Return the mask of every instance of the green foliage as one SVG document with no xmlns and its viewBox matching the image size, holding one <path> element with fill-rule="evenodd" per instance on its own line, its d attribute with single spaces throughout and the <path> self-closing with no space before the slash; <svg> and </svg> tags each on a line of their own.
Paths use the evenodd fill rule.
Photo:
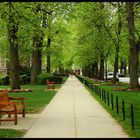
<svg viewBox="0 0 140 140">
<path fill-rule="evenodd" d="M 56 74 L 54 72 L 54 76 L 59 76 L 68 77 L 70 75 L 68 73 L 62 74 L 64 73 Z"/>
<path fill-rule="evenodd" d="M 31 60 L 32 56 L 33 37 L 43 38 L 43 45 L 38 48 L 42 50 L 42 68 L 45 69 L 47 64 L 46 57 L 48 52 L 50 52 L 51 58 L 51 67 L 52 71 L 57 71 L 59 67 L 70 70 L 72 68 L 83 68 L 92 65 L 96 62 L 100 63 L 100 57 L 108 58 L 108 64 L 111 69 L 114 63 L 115 53 L 115 45 L 120 39 L 120 49 L 119 60 L 122 60 L 128 63 L 129 57 L 129 47 L 127 25 L 126 18 L 125 3 L 121 2 L 82 2 L 78 3 L 60 2 L 15 2 L 7 3 L 9 2 L 4 2 L 0 4 L 0 28 L 1 32 L 0 37 L 0 50 L 1 54 L 6 54 L 7 63 L 9 60 L 9 49 L 7 29 L 8 29 L 7 24 L 9 20 L 10 7 L 11 5 L 11 11 L 14 16 L 15 24 L 19 22 L 17 35 L 18 39 L 19 58 L 20 64 L 26 67 L 30 67 Z M 139 15 L 140 9 L 136 1 L 135 14 L 136 38 L 140 37 L 139 36 Z M 122 30 L 120 35 L 118 37 L 118 14 L 121 18 L 122 24 Z M 51 41 L 50 48 L 47 49 L 48 37 L 51 37 Z M 25 73 L 21 71 L 21 75 L 25 74 L 29 77 L 29 71 L 23 70 Z M 121 12 L 118 11 L 118 5 L 121 5 Z"/>
<path fill-rule="evenodd" d="M 10 76 L 3 74 L 5 75 L 1 74 L 3 75 L 0 75 L 0 84 L 3 85 L 9 85 L 10 84 L 9 77 Z"/>
<path fill-rule="evenodd" d="M 57 84 L 62 84 L 64 76 L 67 76 L 63 74 L 62 76 L 62 74 L 60 75 L 49 74 L 49 73 L 44 72 L 40 74 L 39 73 L 37 80 L 37 84 L 46 84 L 46 80 L 53 81 Z"/>
<path fill-rule="evenodd" d="M 25 74 L 21 75 L 20 76 L 20 84 L 24 84 L 28 83 L 27 80 L 27 75 Z"/>
<path fill-rule="evenodd" d="M 38 75 L 37 80 L 37 84 L 46 84 L 46 79 L 53 76 L 54 75 L 46 72 L 42 72 L 42 73 Z"/>
<path fill-rule="evenodd" d="M 47 80 L 52 81 L 53 81 L 57 84 L 62 84 L 63 80 L 63 76 L 50 76 L 52 77 L 47 77 Z"/>
<path fill-rule="evenodd" d="M 20 75 L 27 74 L 25 75 L 30 76 L 31 75 L 31 71 L 30 68 L 29 68 L 25 66 L 20 66 Z"/>
</svg>

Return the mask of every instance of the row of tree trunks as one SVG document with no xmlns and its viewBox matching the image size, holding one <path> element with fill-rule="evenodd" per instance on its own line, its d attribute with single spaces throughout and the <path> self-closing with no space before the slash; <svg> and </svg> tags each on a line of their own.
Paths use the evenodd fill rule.
<svg viewBox="0 0 140 140">
<path fill-rule="evenodd" d="M 97 78 L 97 80 L 100 76 L 99 75 L 98 64 L 96 61 L 95 63 L 86 67 L 82 68 L 82 75 L 85 76 L 89 77 L 90 78 Z"/>
</svg>

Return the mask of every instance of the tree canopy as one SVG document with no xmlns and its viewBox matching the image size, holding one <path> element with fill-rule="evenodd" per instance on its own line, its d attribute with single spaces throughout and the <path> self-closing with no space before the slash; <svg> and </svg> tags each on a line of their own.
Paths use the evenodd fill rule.
<svg viewBox="0 0 140 140">
<path fill-rule="evenodd" d="M 22 66 L 28 67 L 31 71 L 31 83 L 36 83 L 37 77 L 42 71 L 46 71 L 49 73 L 63 73 L 68 70 L 81 70 L 84 76 L 94 77 L 104 81 L 104 72 L 110 70 L 114 71 L 114 84 L 116 81 L 116 73 L 123 73 L 130 76 L 130 87 L 133 88 L 139 87 L 138 81 L 139 65 L 139 41 L 140 37 L 139 34 L 140 30 L 139 17 L 140 10 L 139 6 L 140 2 L 0 2 L 0 28 L 1 32 L 0 37 L 0 49 L 1 55 L 5 54 L 7 61 L 7 66 L 10 72 L 11 81 L 10 82 L 12 88 L 20 88 L 19 77 L 20 76 L 19 67 Z M 108 64 L 106 68 L 105 62 Z"/>
</svg>

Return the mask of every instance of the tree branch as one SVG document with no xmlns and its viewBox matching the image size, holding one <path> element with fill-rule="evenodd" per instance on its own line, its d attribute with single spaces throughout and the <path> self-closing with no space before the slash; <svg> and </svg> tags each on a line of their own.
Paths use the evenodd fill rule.
<svg viewBox="0 0 140 140">
<path fill-rule="evenodd" d="M 16 12 L 18 15 L 20 19 L 21 17 L 21 16 L 17 10 L 16 9 L 11 2 L 9 2 L 10 4 Z"/>
</svg>

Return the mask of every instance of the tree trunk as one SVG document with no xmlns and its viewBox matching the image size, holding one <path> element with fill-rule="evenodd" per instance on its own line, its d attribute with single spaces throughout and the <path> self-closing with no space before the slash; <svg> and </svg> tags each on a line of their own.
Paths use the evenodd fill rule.
<svg viewBox="0 0 140 140">
<path fill-rule="evenodd" d="M 102 56 L 101 55 L 100 64 L 100 74 L 99 78 L 100 80 L 104 80 L 104 60 Z"/>
<path fill-rule="evenodd" d="M 47 55 L 47 68 L 46 66 L 47 73 L 50 73 L 51 71 L 51 61 L 50 50 L 48 50 Z M 49 36 L 48 39 L 47 48 L 50 48 L 51 42 L 51 38 Z"/>
<path fill-rule="evenodd" d="M 15 89 L 20 89 L 20 79 L 19 64 L 18 49 L 18 39 L 17 35 L 18 29 L 18 22 L 15 22 L 14 18 L 11 11 L 11 3 L 10 6 L 9 19 L 7 20 L 9 20 L 7 24 L 8 30 L 8 34 L 9 46 L 9 50 L 10 66 L 10 86 L 12 90 Z"/>
<path fill-rule="evenodd" d="M 120 59 L 120 73 L 121 75 L 125 73 L 123 71 L 125 70 L 123 69 L 124 63 L 122 59 Z"/>
<path fill-rule="evenodd" d="M 91 77 L 94 78 L 95 66 L 95 62 L 93 65 L 92 63 L 91 70 Z"/>
<path fill-rule="evenodd" d="M 10 86 L 12 90 L 15 89 L 20 89 L 20 78 L 19 65 L 18 50 L 18 44 L 17 39 L 15 34 L 16 34 L 15 30 L 14 29 L 10 31 L 9 34 L 9 41 L 10 47 L 9 51 L 10 57 Z"/>
<path fill-rule="evenodd" d="M 127 72 L 126 68 L 127 64 L 126 66 L 126 60 L 122 60 L 121 58 L 120 64 L 121 62 L 120 70 L 120 74 L 126 76 Z"/>
<path fill-rule="evenodd" d="M 125 66 L 124 68 L 124 76 L 128 75 L 127 74 L 127 70 Z"/>
<path fill-rule="evenodd" d="M 118 66 L 119 52 L 119 47 L 120 46 L 116 47 L 115 57 L 114 68 L 113 76 L 112 83 L 115 84 L 116 82 L 116 77 L 118 70 Z"/>
<path fill-rule="evenodd" d="M 139 86 L 138 79 L 138 44 L 136 44 L 135 32 L 134 17 L 134 2 L 126 2 L 126 10 L 127 14 L 128 28 L 129 36 L 130 52 L 129 62 L 130 70 L 130 87 L 131 89 L 136 88 L 140 87 Z"/>
<path fill-rule="evenodd" d="M 33 84 L 37 83 L 37 76 L 41 73 L 42 61 L 41 63 L 42 55 L 41 51 L 43 40 L 43 38 L 40 38 L 39 40 L 38 36 L 37 36 L 33 38 L 33 43 L 32 58 L 32 65 L 31 80 L 32 85 Z"/>
<path fill-rule="evenodd" d="M 40 29 L 40 28 L 45 27 L 46 21 L 46 13 L 43 13 L 43 16 L 41 22 L 40 20 L 40 24 L 36 24 L 36 27 L 34 31 L 33 42 L 32 58 L 32 63 L 31 78 L 31 82 L 32 84 L 36 84 L 37 82 L 37 78 L 40 73 L 41 73 L 42 67 L 42 48 L 44 36 L 44 32 L 41 30 Z M 39 4 L 37 4 L 35 8 L 35 13 L 38 14 L 41 8 L 41 5 Z"/>
<path fill-rule="evenodd" d="M 98 62 L 95 62 L 95 73 L 94 78 L 96 78 L 97 80 L 98 76 Z"/>
<path fill-rule="evenodd" d="M 121 12 L 121 5 L 118 1 L 118 26 L 117 39 L 116 50 L 115 54 L 114 69 L 112 83 L 115 84 L 116 82 L 116 77 L 118 70 L 118 62 L 119 56 L 120 44 L 121 46 L 120 41 L 120 36 L 122 28 L 122 24 L 121 15 L 120 16 Z"/>
<path fill-rule="evenodd" d="M 82 66 L 82 76 L 85 76 L 85 70 Z"/>
</svg>

